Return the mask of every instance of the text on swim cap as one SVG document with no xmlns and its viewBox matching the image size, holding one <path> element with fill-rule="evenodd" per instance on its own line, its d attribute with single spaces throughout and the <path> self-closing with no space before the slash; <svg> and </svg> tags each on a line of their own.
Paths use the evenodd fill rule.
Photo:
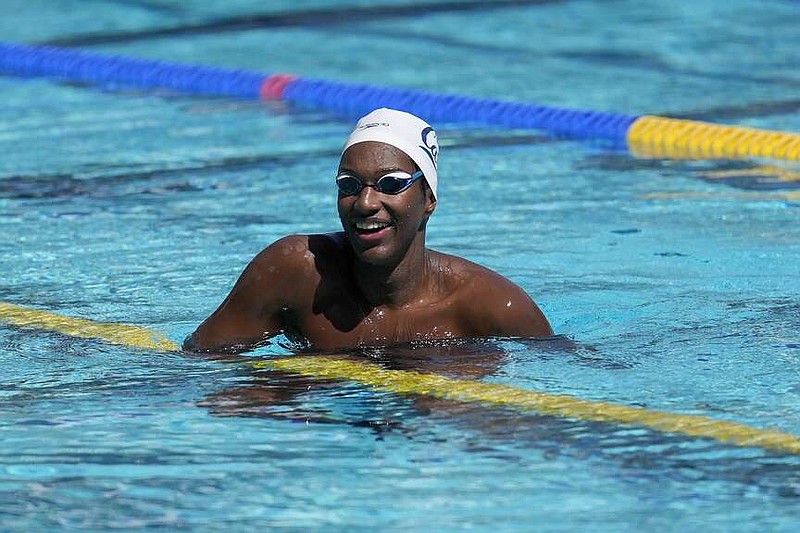
<svg viewBox="0 0 800 533">
<path fill-rule="evenodd" d="M 356 128 L 359 131 L 370 128 L 380 126 L 389 127 L 390 125 L 389 123 L 383 122 L 373 122 L 361 125 Z"/>
</svg>

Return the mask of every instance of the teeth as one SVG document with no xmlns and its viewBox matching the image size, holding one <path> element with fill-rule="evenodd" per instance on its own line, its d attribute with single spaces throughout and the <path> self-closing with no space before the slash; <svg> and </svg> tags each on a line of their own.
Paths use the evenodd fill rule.
<svg viewBox="0 0 800 533">
<path fill-rule="evenodd" d="M 382 229 L 389 226 L 389 224 L 385 222 L 373 221 L 359 221 L 355 223 L 356 228 L 362 230 L 375 230 Z"/>
</svg>

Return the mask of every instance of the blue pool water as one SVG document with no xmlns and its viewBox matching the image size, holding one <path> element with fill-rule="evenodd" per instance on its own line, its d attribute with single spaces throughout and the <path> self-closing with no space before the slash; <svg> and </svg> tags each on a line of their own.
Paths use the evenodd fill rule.
<svg viewBox="0 0 800 533">
<path fill-rule="evenodd" d="M 308 377 L 281 383 L 240 364 L 161 354 L 0 324 L 0 530 L 113 529 L 218 530 L 434 530 L 794 531 L 800 517 L 800 458 L 618 425 L 583 422 L 479 406 L 456 406 L 379 392 L 351 383 L 321 384 Z M 735 421 L 800 435 L 800 170 L 775 163 L 641 160 L 601 145 L 548 137 L 545 133 L 437 123 L 442 143 L 439 205 L 427 232 L 430 246 L 488 265 L 517 282 L 537 300 L 557 332 L 577 341 L 577 352 L 500 338 L 501 358 L 481 359 L 483 347 L 452 361 L 435 346 L 416 350 L 455 374 L 462 364 L 488 365 L 485 381 L 603 401 Z M 337 230 L 332 176 L 353 118 L 280 104 L 100 89 L 43 80 L 0 77 L 0 300 L 102 321 L 143 324 L 179 341 L 217 306 L 249 259 L 267 244 L 286 234 Z M 633 114 L 650 113 L 799 132 L 800 4 L 781 0 L 662 2 L 607 1 L 455 2 L 362 2 L 185 2 L 149 1 L 57 3 L 11 0 L 0 22 L 0 40 L 32 43 L 56 43 L 133 56 L 416 88 L 440 92 Z M 275 404 L 288 387 L 300 392 Z M 262 356 L 288 351 L 274 344 Z"/>
</svg>

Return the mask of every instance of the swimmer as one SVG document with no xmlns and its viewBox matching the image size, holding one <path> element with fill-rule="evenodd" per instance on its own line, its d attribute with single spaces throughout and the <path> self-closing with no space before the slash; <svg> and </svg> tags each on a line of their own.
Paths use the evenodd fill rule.
<svg viewBox="0 0 800 533">
<path fill-rule="evenodd" d="M 498 336 L 545 337 L 553 334 L 550 324 L 534 301 L 518 286 L 491 270 L 464 259 L 427 248 L 425 243 L 427 222 L 437 206 L 437 165 L 439 149 L 435 131 L 424 120 L 404 112 L 381 108 L 361 118 L 344 145 L 336 179 L 338 190 L 338 211 L 343 231 L 329 234 L 287 236 L 268 246 L 250 262 L 221 306 L 184 341 L 183 350 L 199 352 L 238 353 L 260 346 L 279 334 L 314 349 L 327 350 L 444 339 L 478 338 Z"/>
</svg>

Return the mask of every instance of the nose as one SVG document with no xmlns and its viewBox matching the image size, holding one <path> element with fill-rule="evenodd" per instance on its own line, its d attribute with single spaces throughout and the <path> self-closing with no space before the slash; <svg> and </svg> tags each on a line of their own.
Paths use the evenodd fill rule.
<svg viewBox="0 0 800 533">
<path fill-rule="evenodd" d="M 380 195 L 372 186 L 364 186 L 358 194 L 354 203 L 353 206 L 356 211 L 363 214 L 371 214 L 379 211 L 381 206 Z"/>
</svg>

